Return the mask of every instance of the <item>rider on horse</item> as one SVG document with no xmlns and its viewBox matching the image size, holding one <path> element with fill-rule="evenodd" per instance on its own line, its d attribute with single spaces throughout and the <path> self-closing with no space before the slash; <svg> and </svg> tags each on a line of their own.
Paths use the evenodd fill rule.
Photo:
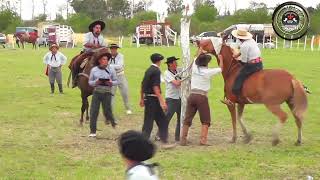
<svg viewBox="0 0 320 180">
<path fill-rule="evenodd" d="M 244 82 L 248 77 L 254 73 L 263 69 L 263 66 L 261 57 L 261 52 L 259 48 L 257 43 L 252 38 L 252 34 L 247 31 L 248 30 L 243 29 L 239 29 L 237 30 L 233 30 L 232 33 L 233 36 L 241 41 L 240 48 L 240 53 L 237 53 L 233 55 L 233 59 L 239 60 L 242 65 L 242 68 L 239 73 L 233 85 L 232 92 L 235 96 L 234 98 L 230 99 L 226 99 L 222 101 L 223 103 L 228 104 L 232 104 L 238 100 L 240 95 L 241 95 L 241 90 Z"/>
<path fill-rule="evenodd" d="M 89 31 L 91 32 L 86 33 L 84 37 L 84 42 L 83 47 L 84 45 L 84 50 L 77 56 L 76 56 L 70 64 L 69 68 L 70 68 L 72 72 L 73 84 L 72 86 L 73 88 L 77 86 L 77 77 L 83 67 L 82 65 L 84 60 L 87 58 L 91 58 L 92 54 L 98 50 L 99 49 L 107 46 L 105 41 L 101 33 L 104 29 L 106 24 L 102 21 L 98 20 L 99 21 L 95 21 L 89 25 Z"/>
</svg>

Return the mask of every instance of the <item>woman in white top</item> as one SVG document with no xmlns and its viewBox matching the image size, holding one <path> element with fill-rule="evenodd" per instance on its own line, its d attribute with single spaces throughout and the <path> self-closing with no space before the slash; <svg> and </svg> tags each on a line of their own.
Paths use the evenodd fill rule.
<svg viewBox="0 0 320 180">
<path fill-rule="evenodd" d="M 124 160 L 127 167 L 127 171 L 126 172 L 127 176 L 126 180 L 157 180 L 159 179 L 155 171 L 155 166 L 159 166 L 157 163 L 151 164 L 147 164 L 143 162 L 153 157 L 155 153 L 156 149 L 155 145 L 145 136 L 141 133 L 136 131 L 131 130 L 124 133 L 120 136 L 118 144 L 120 152 Z"/>
<path fill-rule="evenodd" d="M 183 146 L 187 145 L 187 141 L 188 129 L 192 125 L 192 121 L 197 111 L 199 111 L 200 119 L 202 126 L 201 128 L 200 145 L 207 145 L 208 128 L 209 128 L 211 121 L 210 111 L 207 94 L 210 89 L 211 84 L 211 80 L 213 76 L 221 72 L 223 67 L 223 61 L 220 61 L 220 68 L 208 68 L 208 64 L 211 59 L 211 55 L 201 54 L 196 60 L 192 67 L 191 84 L 191 91 L 190 95 L 187 100 L 186 116 L 183 122 L 182 134 L 180 142 Z"/>
</svg>

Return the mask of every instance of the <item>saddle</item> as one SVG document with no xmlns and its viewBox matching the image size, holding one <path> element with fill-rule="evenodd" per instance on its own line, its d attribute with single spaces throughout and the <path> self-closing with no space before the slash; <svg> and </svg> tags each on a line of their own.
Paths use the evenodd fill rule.
<svg viewBox="0 0 320 180">
<path fill-rule="evenodd" d="M 69 68 L 71 70 L 72 78 L 72 88 L 73 88 L 77 86 L 78 74 L 82 72 L 89 61 L 89 60 L 93 55 L 93 53 L 91 52 L 83 52 L 81 53 L 75 57 L 74 57 L 70 63 Z"/>
</svg>

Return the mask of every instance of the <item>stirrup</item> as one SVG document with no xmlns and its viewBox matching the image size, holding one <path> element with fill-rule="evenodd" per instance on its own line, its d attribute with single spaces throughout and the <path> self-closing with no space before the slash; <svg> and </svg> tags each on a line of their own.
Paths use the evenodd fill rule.
<svg viewBox="0 0 320 180">
<path fill-rule="evenodd" d="M 233 106 L 236 104 L 234 103 L 229 99 L 225 97 L 222 101 L 221 99 L 220 102 L 227 105 L 228 106 Z"/>
</svg>

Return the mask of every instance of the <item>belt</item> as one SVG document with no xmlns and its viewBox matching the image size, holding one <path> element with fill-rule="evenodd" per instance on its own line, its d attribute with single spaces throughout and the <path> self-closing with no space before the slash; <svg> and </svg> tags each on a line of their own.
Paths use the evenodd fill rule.
<svg viewBox="0 0 320 180">
<path fill-rule="evenodd" d="M 157 97 L 157 95 L 153 94 L 145 94 L 147 93 L 143 94 L 147 97 Z"/>
<path fill-rule="evenodd" d="M 195 89 L 191 89 L 191 94 L 196 94 L 200 95 L 207 96 L 207 92 L 203 90 Z"/>
<path fill-rule="evenodd" d="M 260 57 L 257 58 L 249 61 L 248 63 L 253 64 L 262 62 L 262 58 Z"/>
</svg>

